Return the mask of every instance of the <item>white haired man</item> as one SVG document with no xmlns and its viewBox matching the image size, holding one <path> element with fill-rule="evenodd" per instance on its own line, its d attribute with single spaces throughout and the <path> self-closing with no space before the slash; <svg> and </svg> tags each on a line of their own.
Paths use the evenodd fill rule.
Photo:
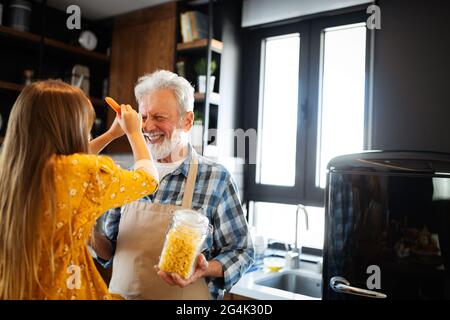
<svg viewBox="0 0 450 320">
<path fill-rule="evenodd" d="M 156 193 L 124 207 L 106 212 L 104 219 L 104 235 L 94 231 L 93 249 L 97 252 L 97 260 L 106 267 L 113 264 L 112 278 L 109 287 L 110 292 L 119 294 L 128 299 L 222 299 L 225 291 L 230 290 L 252 264 L 254 260 L 254 249 L 235 183 L 227 170 L 222 166 L 198 155 L 187 141 L 186 137 L 193 124 L 194 89 L 187 80 L 169 71 L 161 70 L 140 78 L 135 88 L 135 93 L 143 123 L 143 132 L 153 156 L 156 160 L 160 179 L 160 186 Z M 173 213 L 176 208 L 191 208 L 205 214 L 213 227 L 213 232 L 206 239 L 207 249 L 199 256 L 194 273 L 189 279 L 182 279 L 179 275 L 166 273 L 156 268 L 164 241 L 164 235 Z"/>
</svg>

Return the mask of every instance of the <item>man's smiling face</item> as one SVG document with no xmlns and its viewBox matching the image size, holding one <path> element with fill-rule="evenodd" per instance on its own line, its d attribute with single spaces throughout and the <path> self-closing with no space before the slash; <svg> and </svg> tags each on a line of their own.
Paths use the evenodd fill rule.
<svg viewBox="0 0 450 320">
<path fill-rule="evenodd" d="M 169 89 L 160 89 L 144 96 L 139 105 L 139 111 L 142 116 L 143 122 L 143 127 L 142 127 L 146 140 L 149 145 L 162 144 L 167 139 L 171 139 L 173 134 L 176 129 L 180 129 L 180 117 L 178 103 L 173 91 Z"/>
<path fill-rule="evenodd" d="M 139 103 L 139 111 L 143 120 L 143 124 L 142 129 L 147 143 L 153 156 L 157 160 L 166 159 L 169 163 L 173 157 L 169 157 L 179 144 L 185 145 L 187 142 L 187 133 L 192 126 L 193 116 L 193 112 L 185 112 L 180 115 L 180 108 L 174 92 L 170 89 L 159 89 L 144 96 Z"/>
</svg>

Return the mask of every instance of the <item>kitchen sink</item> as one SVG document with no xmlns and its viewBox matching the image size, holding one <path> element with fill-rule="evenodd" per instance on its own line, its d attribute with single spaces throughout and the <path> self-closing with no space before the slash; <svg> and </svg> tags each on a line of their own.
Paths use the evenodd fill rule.
<svg viewBox="0 0 450 320">
<path fill-rule="evenodd" d="M 303 295 L 316 298 L 321 298 L 322 294 L 322 279 L 320 275 L 316 274 L 309 274 L 304 272 L 300 272 L 295 270 L 286 270 L 264 278 L 255 282 L 255 284 L 281 290 Z"/>
</svg>

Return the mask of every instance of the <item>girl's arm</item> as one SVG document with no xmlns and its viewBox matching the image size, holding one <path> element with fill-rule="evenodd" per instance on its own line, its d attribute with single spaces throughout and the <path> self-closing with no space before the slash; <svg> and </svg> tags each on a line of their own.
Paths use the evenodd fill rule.
<svg viewBox="0 0 450 320">
<path fill-rule="evenodd" d="M 142 121 L 139 115 L 128 105 L 121 105 L 121 115 L 118 119 L 116 119 L 120 126 L 126 134 L 132 148 L 135 162 L 135 169 L 141 168 L 154 177 L 157 185 L 158 178 L 158 174 L 142 133 Z M 89 243 L 89 244 L 99 257 L 105 260 L 109 260 L 113 254 L 113 249 L 109 240 L 94 227 Z"/>
<path fill-rule="evenodd" d="M 100 136 L 94 139 L 89 142 L 89 149 L 91 154 L 97 154 L 103 150 L 109 143 L 118 138 L 124 135 L 124 132 L 118 122 L 117 116 L 116 118 L 111 126 L 109 130 Z"/>
</svg>

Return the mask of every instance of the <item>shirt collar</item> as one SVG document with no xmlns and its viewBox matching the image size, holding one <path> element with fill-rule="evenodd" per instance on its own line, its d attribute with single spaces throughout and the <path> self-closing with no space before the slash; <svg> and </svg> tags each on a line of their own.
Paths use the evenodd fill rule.
<svg viewBox="0 0 450 320">
<path fill-rule="evenodd" d="M 191 162 L 193 149 L 190 143 L 188 143 L 188 154 L 186 158 L 178 168 L 174 171 L 173 171 L 171 175 L 179 175 L 180 173 L 184 175 L 187 178 L 189 171 L 189 167 Z"/>
</svg>

